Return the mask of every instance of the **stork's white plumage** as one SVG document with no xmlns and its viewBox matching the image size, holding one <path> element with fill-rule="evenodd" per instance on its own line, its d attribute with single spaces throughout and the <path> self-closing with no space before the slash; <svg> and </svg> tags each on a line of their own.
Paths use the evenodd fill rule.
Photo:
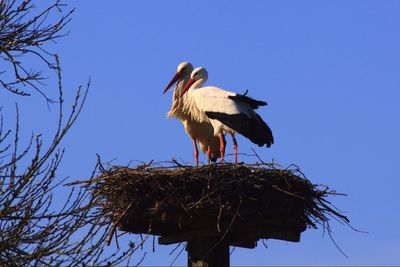
<svg viewBox="0 0 400 267">
<path fill-rule="evenodd" d="M 269 148 L 274 141 L 273 136 L 269 127 L 254 110 L 261 106 L 266 106 L 266 102 L 255 100 L 244 95 L 237 94 L 233 92 L 227 91 L 213 86 L 201 87 L 208 78 L 208 73 L 202 66 L 192 71 L 190 78 L 180 96 L 184 97 L 187 91 L 187 97 L 185 103 L 191 111 L 193 118 L 198 121 L 210 121 L 214 129 L 214 135 L 219 136 L 222 141 L 224 132 L 233 134 L 237 132 L 248 138 L 254 143 L 260 146 L 266 145 Z M 221 162 L 223 162 L 225 149 L 224 142 L 220 143 Z"/>
<path fill-rule="evenodd" d="M 176 74 L 166 88 L 163 93 L 165 93 L 177 82 L 173 95 L 171 108 L 166 117 L 175 117 L 181 121 L 187 133 L 192 139 L 194 146 L 194 155 L 196 160 L 196 164 L 198 167 L 198 152 L 197 143 L 199 143 L 201 151 L 207 154 L 208 162 L 215 161 L 220 155 L 219 146 L 220 148 L 219 139 L 213 135 L 213 128 L 208 119 L 200 121 L 194 119 L 191 111 L 186 104 L 187 96 L 180 96 L 184 87 L 190 79 L 190 75 L 193 69 L 192 63 L 187 62 L 183 62 L 178 65 Z"/>
</svg>

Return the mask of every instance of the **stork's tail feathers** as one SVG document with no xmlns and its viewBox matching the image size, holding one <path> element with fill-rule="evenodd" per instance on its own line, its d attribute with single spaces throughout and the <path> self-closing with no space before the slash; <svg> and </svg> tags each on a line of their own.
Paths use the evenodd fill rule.
<svg viewBox="0 0 400 267">
<path fill-rule="evenodd" d="M 219 158 L 219 156 L 217 157 L 211 157 L 211 162 L 216 163 L 218 158 Z"/>
<path fill-rule="evenodd" d="M 218 136 L 213 136 L 211 148 L 211 161 L 215 163 L 220 156 L 220 140 Z"/>
<path fill-rule="evenodd" d="M 210 119 L 214 119 L 218 120 L 227 126 L 241 134 L 249 139 L 254 143 L 260 146 L 267 145 L 265 146 L 270 147 L 274 142 L 274 140 L 271 129 L 269 127 L 262 119 L 258 114 L 254 113 L 252 117 L 249 118 L 246 114 L 228 114 L 217 112 L 206 112 L 206 114 Z"/>
<path fill-rule="evenodd" d="M 252 109 L 257 109 L 261 106 L 263 106 L 267 105 L 267 102 L 256 100 L 246 96 L 247 92 L 246 90 L 246 93 L 242 95 L 239 94 L 228 96 L 231 100 L 237 101 L 248 104 Z"/>
<path fill-rule="evenodd" d="M 220 156 L 220 140 L 218 136 L 213 136 L 210 147 L 211 147 L 211 161 L 215 163 Z M 199 144 L 200 150 L 206 154 L 207 154 L 208 148 L 208 143 L 210 142 L 204 142 L 201 140 L 199 140 Z"/>
</svg>

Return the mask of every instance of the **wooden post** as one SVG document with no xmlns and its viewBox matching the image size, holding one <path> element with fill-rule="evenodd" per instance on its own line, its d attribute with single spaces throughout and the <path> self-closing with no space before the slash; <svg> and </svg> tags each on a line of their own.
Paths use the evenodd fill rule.
<svg viewBox="0 0 400 267">
<path fill-rule="evenodd" d="M 201 239 L 190 241 L 189 240 L 186 249 L 188 252 L 188 267 L 219 267 L 217 266 L 225 267 L 229 266 L 230 262 L 229 257 L 230 257 L 229 244 L 224 241 L 217 243 L 221 240 L 213 239 Z"/>
</svg>

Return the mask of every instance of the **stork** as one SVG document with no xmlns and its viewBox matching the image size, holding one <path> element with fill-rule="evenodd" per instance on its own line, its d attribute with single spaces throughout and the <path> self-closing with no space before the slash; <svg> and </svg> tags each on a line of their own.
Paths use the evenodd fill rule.
<svg viewBox="0 0 400 267">
<path fill-rule="evenodd" d="M 208 77 L 208 72 L 202 67 L 198 67 L 191 72 L 190 79 L 179 96 L 184 97 L 187 91 L 187 98 L 185 101 L 191 111 L 193 118 L 198 121 L 209 121 L 213 127 L 215 136 L 219 136 L 220 140 L 220 150 L 221 164 L 224 161 L 225 145 L 222 141 L 225 133 L 235 134 L 236 131 L 249 139 L 254 143 L 260 146 L 266 145 L 269 148 L 274 141 L 271 129 L 255 111 L 258 107 L 267 105 L 267 102 L 255 100 L 249 97 L 225 90 L 212 86 L 202 87 Z M 237 145 L 236 143 L 235 155 L 237 158 Z"/>
<path fill-rule="evenodd" d="M 220 139 L 213 135 L 213 128 L 209 120 L 198 121 L 193 119 L 192 115 L 186 104 L 187 96 L 180 97 L 182 90 L 189 80 L 193 67 L 191 63 L 187 62 L 183 62 L 178 65 L 176 74 L 172 79 L 163 92 L 164 95 L 175 83 L 177 83 L 173 95 L 171 108 L 166 117 L 175 117 L 182 122 L 186 132 L 189 135 L 193 142 L 194 148 L 194 154 L 196 162 L 196 166 L 198 166 L 198 160 L 199 152 L 196 144 L 199 143 L 201 151 L 207 153 L 208 163 L 211 161 L 215 162 L 220 155 L 219 146 L 220 148 Z"/>
</svg>

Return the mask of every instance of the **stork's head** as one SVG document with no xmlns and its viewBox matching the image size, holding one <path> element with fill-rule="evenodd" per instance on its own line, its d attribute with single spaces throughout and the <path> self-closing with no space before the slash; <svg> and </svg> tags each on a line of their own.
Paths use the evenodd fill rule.
<svg viewBox="0 0 400 267">
<path fill-rule="evenodd" d="M 167 86 L 163 92 L 164 95 L 177 81 L 178 81 L 184 77 L 189 75 L 192 72 L 193 68 L 192 64 L 188 62 L 182 62 L 178 65 L 177 70 L 177 71 L 175 75 Z"/>
<path fill-rule="evenodd" d="M 183 96 L 189 89 L 194 83 L 199 81 L 200 83 L 204 83 L 208 78 L 208 74 L 207 70 L 203 67 L 198 67 L 191 72 L 190 79 L 183 90 L 182 91 L 181 96 Z"/>
<path fill-rule="evenodd" d="M 182 62 L 178 65 L 177 69 L 177 73 L 190 74 L 193 70 L 193 65 L 191 63 L 187 62 Z"/>
<path fill-rule="evenodd" d="M 203 67 L 198 67 L 192 71 L 191 74 L 190 78 L 195 81 L 202 79 L 207 80 L 208 78 L 208 74 L 207 70 Z"/>
</svg>

